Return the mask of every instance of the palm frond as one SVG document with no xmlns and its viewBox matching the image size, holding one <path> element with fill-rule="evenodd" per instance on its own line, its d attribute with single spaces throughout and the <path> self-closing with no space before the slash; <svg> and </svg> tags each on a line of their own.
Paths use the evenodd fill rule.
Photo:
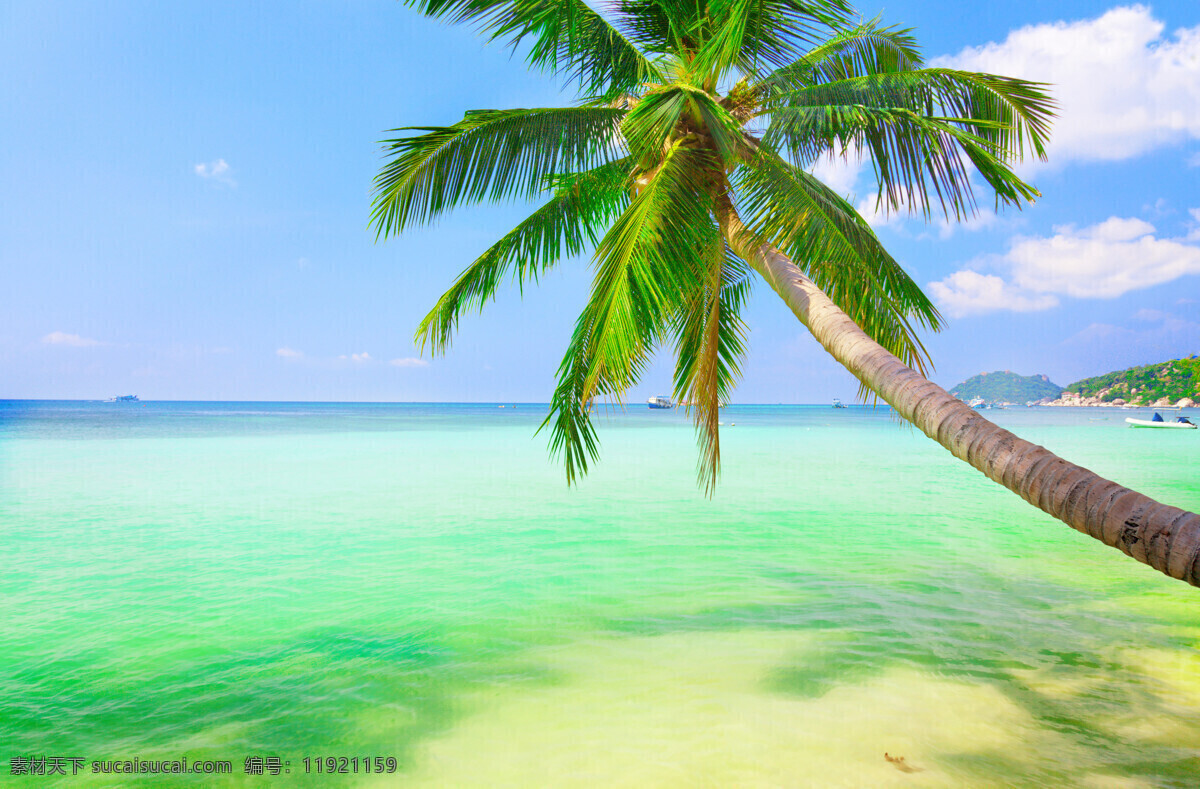
<svg viewBox="0 0 1200 789">
<path fill-rule="evenodd" d="M 905 205 L 918 209 L 929 219 L 936 202 L 948 218 L 962 219 L 974 214 L 976 210 L 970 163 L 995 191 L 996 202 L 1019 206 L 1038 197 L 1040 193 L 1015 175 L 1006 160 L 1006 151 L 994 140 L 1006 134 L 998 125 L 973 118 L 968 131 L 964 119 L 922 115 L 908 108 L 872 107 L 859 104 L 785 107 L 773 111 L 772 124 L 764 138 L 765 145 L 786 149 L 797 163 L 810 164 L 825 154 L 869 156 L 878 186 L 878 199 L 894 210 Z M 995 125 L 990 139 L 974 132 Z"/>
<path fill-rule="evenodd" d="M 681 53 L 693 51 L 699 43 L 693 36 L 694 29 L 703 12 L 703 0 L 617 0 L 612 6 L 617 13 L 616 25 L 640 48 L 647 53 L 670 54 L 677 56 Z"/>
<path fill-rule="evenodd" d="M 910 71 L 921 65 L 921 55 L 911 31 L 897 27 L 881 27 L 877 18 L 853 27 L 838 31 L 835 35 L 764 78 L 755 86 L 769 106 L 772 98 L 783 92 L 860 76 Z"/>
<path fill-rule="evenodd" d="M 724 163 L 728 166 L 732 165 L 753 153 L 747 145 L 747 139 L 742 129 L 742 122 L 733 116 L 728 109 L 706 92 L 692 88 L 687 88 L 689 103 L 700 122 L 702 133 L 709 137 Z"/>
<path fill-rule="evenodd" d="M 684 296 L 701 274 L 700 252 L 717 238 L 705 189 L 706 174 L 716 164 L 705 153 L 675 145 L 669 149 L 662 164 L 598 244 L 595 258 L 597 271 L 589 300 L 581 314 L 558 373 L 559 380 L 543 427 L 551 426 L 550 452 L 563 458 L 569 484 L 584 473 L 598 451 L 586 404 L 595 396 L 617 397 L 639 379 L 655 346 L 662 340 Z"/>
<path fill-rule="evenodd" d="M 377 237 L 398 233 L 412 225 L 427 222 L 457 205 L 509 198 L 529 198 L 542 191 L 546 177 L 590 168 L 622 155 L 614 150 L 614 136 L 625 110 L 606 107 L 586 106 L 567 108 L 493 110 L 469 111 L 460 122 L 448 127 L 408 127 L 391 131 L 417 131 L 425 134 L 383 141 L 390 159 L 374 180 L 371 218 Z"/>
<path fill-rule="evenodd" d="M 633 91 L 644 81 L 661 79 L 657 66 L 612 24 L 581 0 L 405 0 L 406 4 L 429 16 L 457 23 L 472 22 L 493 41 L 501 40 L 514 49 L 528 39 L 532 40 L 526 60 L 533 66 L 556 74 L 576 83 L 587 96 L 609 98 Z"/>
<path fill-rule="evenodd" d="M 622 133 L 630 150 L 643 169 L 651 170 L 662 162 L 664 147 L 670 139 L 683 141 L 687 145 L 704 147 L 711 143 L 724 163 L 729 164 L 750 153 L 740 122 L 729 110 L 705 90 L 686 84 L 676 84 L 667 88 L 651 91 L 629 112 L 622 124 Z"/>
<path fill-rule="evenodd" d="M 605 230 L 628 203 L 629 162 L 620 160 L 586 172 L 569 174 L 553 179 L 555 196 L 486 251 L 465 270 L 422 321 L 416 333 L 415 341 L 422 351 L 427 342 L 434 353 L 445 352 L 463 311 L 474 308 L 480 311 L 510 273 L 521 289 L 563 258 L 578 255 L 595 246 Z"/>
<path fill-rule="evenodd" d="M 777 98 L 788 107 L 821 107 L 860 106 L 883 109 L 905 109 L 927 116 L 950 120 L 989 142 L 1007 158 L 1021 158 L 1027 153 L 1044 159 L 1050 119 L 1054 117 L 1055 102 L 1043 89 L 1046 85 L 1021 79 L 943 68 L 928 68 L 908 71 L 882 72 L 846 77 L 781 93 Z"/>
<path fill-rule="evenodd" d="M 717 239 L 710 253 L 706 275 L 687 295 L 676 321 L 677 359 L 674 380 L 674 394 L 677 401 L 686 404 L 695 424 L 700 453 L 697 466 L 698 482 L 710 497 L 714 492 L 720 468 L 719 409 L 729 401 L 733 389 L 741 375 L 740 360 L 745 352 L 748 329 L 740 316 L 750 286 L 749 267 L 731 252 L 722 240 Z"/>
<path fill-rule="evenodd" d="M 735 67 L 748 74 L 755 74 L 766 68 L 778 68 L 794 61 L 803 51 L 827 35 L 830 30 L 846 26 L 853 10 L 845 0 L 814 0 L 807 2 L 792 0 L 709 0 L 703 5 L 704 13 L 695 23 L 693 37 L 701 42 L 695 56 L 695 69 L 716 78 Z"/>
<path fill-rule="evenodd" d="M 645 95 L 625 116 L 621 125 L 621 133 L 634 159 L 644 169 L 651 169 L 662 161 L 667 140 L 676 130 L 687 105 L 687 92 L 678 85 L 666 89 L 654 90 Z"/>
<path fill-rule="evenodd" d="M 941 316 L 927 296 L 883 247 L 871 229 L 851 205 L 809 173 L 793 167 L 765 149 L 739 173 L 736 182 L 739 212 L 753 236 L 782 250 L 870 336 L 911 367 L 923 372 L 930 366 L 928 353 L 916 332 L 913 322 L 935 331 L 940 328 Z"/>
</svg>

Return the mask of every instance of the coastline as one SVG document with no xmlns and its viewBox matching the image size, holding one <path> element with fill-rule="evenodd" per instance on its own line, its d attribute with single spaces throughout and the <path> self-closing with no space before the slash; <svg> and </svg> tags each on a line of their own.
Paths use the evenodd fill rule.
<svg viewBox="0 0 1200 789">
<path fill-rule="evenodd" d="M 1099 397 L 1095 396 L 1083 397 L 1078 394 L 1064 391 L 1057 400 L 1034 403 L 1038 406 L 1059 407 L 1099 407 L 1123 409 L 1134 408 L 1191 408 L 1196 407 L 1196 402 L 1190 398 L 1181 398 L 1177 401 L 1173 402 L 1166 398 L 1161 398 L 1152 403 L 1145 404 L 1138 402 L 1130 403 L 1122 399 L 1104 401 Z"/>
</svg>

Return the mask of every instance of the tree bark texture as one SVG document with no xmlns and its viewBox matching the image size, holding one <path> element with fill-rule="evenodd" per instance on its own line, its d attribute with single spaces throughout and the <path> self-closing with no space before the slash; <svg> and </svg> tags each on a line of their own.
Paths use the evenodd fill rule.
<svg viewBox="0 0 1200 789">
<path fill-rule="evenodd" d="M 1161 503 L 1060 458 L 1044 448 L 1023 439 L 993 423 L 915 371 L 874 341 L 785 255 L 770 246 L 749 243 L 737 216 L 727 214 L 721 223 L 732 248 L 762 276 L 830 354 L 901 415 L 956 456 L 1038 508 L 1089 535 L 1174 578 L 1200 587 L 1200 515 Z"/>
</svg>

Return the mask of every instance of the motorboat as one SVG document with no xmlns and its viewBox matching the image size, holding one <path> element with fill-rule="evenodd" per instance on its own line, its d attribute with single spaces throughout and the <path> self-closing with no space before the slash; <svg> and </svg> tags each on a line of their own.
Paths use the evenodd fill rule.
<svg viewBox="0 0 1200 789">
<path fill-rule="evenodd" d="M 1148 420 L 1132 418 L 1126 418 L 1124 421 L 1134 428 L 1154 428 L 1177 429 L 1197 429 L 1197 425 L 1189 420 L 1187 417 L 1179 416 L 1173 421 L 1166 421 L 1156 412 L 1153 419 Z"/>
<path fill-rule="evenodd" d="M 832 404 L 832 408 L 848 408 L 839 398 L 834 398 Z"/>
<path fill-rule="evenodd" d="M 651 396 L 648 400 L 648 407 L 652 409 L 669 409 L 674 407 L 675 405 L 668 396 L 661 395 L 654 396 Z"/>
<path fill-rule="evenodd" d="M 139 402 L 139 397 L 136 395 L 131 394 L 127 395 L 119 396 L 114 397 L 106 402 Z"/>
</svg>

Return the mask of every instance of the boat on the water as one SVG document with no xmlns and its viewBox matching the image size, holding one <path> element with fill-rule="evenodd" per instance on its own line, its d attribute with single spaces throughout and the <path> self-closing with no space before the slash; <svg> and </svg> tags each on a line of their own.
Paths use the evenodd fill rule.
<svg viewBox="0 0 1200 789">
<path fill-rule="evenodd" d="M 1189 420 L 1187 417 L 1179 416 L 1173 421 L 1167 421 L 1162 418 L 1160 414 L 1155 413 L 1154 418 L 1150 420 L 1138 419 L 1129 417 L 1124 420 L 1133 428 L 1155 428 L 1178 429 L 1197 429 L 1197 425 Z"/>
<path fill-rule="evenodd" d="M 980 397 L 976 397 L 971 400 L 968 404 L 970 407 L 977 410 L 981 410 L 987 406 L 984 400 Z"/>
<path fill-rule="evenodd" d="M 116 396 L 106 402 L 139 402 L 139 396 L 131 394 L 130 395 Z"/>
<path fill-rule="evenodd" d="M 652 409 L 669 409 L 674 407 L 674 404 L 669 397 L 661 395 L 654 396 L 651 396 L 648 400 L 648 407 Z"/>
<path fill-rule="evenodd" d="M 848 408 L 842 402 L 839 398 L 834 398 L 832 404 L 832 408 Z"/>
</svg>

